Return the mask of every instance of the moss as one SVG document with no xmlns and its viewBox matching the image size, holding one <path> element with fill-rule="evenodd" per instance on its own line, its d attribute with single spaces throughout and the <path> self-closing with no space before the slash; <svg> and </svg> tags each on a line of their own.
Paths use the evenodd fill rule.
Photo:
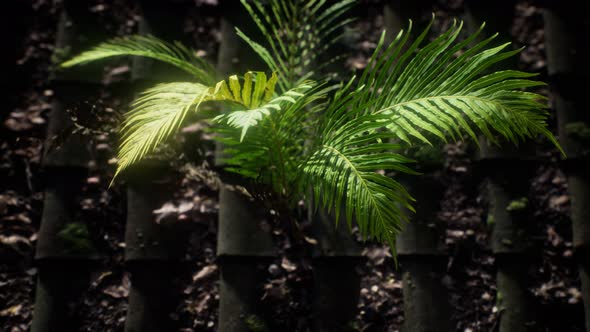
<svg viewBox="0 0 590 332">
<path fill-rule="evenodd" d="M 495 222 L 495 219 L 493 214 L 489 213 L 487 217 L 486 222 L 488 226 L 493 226 Z"/>
<path fill-rule="evenodd" d="M 502 292 L 498 290 L 496 296 L 496 305 L 499 310 L 503 310 L 503 297 L 504 297 Z"/>
<path fill-rule="evenodd" d="M 253 332 L 267 332 L 268 330 L 263 320 L 259 317 L 255 315 L 251 315 L 247 317 L 246 317 L 245 321 L 244 321 L 249 330 Z"/>
<path fill-rule="evenodd" d="M 64 240 L 66 247 L 70 252 L 77 253 L 84 253 L 95 252 L 94 247 L 90 238 L 89 232 L 87 226 L 82 223 L 68 223 L 58 234 L 59 237 Z"/>
<path fill-rule="evenodd" d="M 506 211 L 510 212 L 514 212 L 521 211 L 527 208 L 528 204 L 528 199 L 525 197 L 521 197 L 521 198 L 511 201 L 506 208 Z"/>
<path fill-rule="evenodd" d="M 501 241 L 503 245 L 510 247 L 514 244 L 513 243 L 512 240 L 505 238 L 504 237 Z"/>
<path fill-rule="evenodd" d="M 586 144 L 590 143 L 590 126 L 583 122 L 574 122 L 568 123 L 565 127 L 566 135 L 571 138 L 580 142 Z"/>
<path fill-rule="evenodd" d="M 351 332 L 356 331 L 360 331 L 361 329 L 360 324 L 354 321 L 349 323 L 348 323 L 344 329 L 344 331 Z"/>
<path fill-rule="evenodd" d="M 53 65 L 57 65 L 63 62 L 71 56 L 71 47 L 67 46 L 67 47 L 60 48 L 56 48 L 53 53 L 50 59 L 50 60 Z"/>
</svg>

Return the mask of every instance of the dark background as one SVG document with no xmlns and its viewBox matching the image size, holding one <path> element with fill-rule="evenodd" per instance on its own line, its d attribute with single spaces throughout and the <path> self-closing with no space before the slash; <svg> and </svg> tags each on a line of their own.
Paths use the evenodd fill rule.
<svg viewBox="0 0 590 332">
<path fill-rule="evenodd" d="M 9 58 L 2 70 L 2 90 L 4 94 L 0 121 L 0 331 L 26 331 L 31 321 L 37 269 L 33 257 L 40 220 L 45 179 L 40 160 L 53 93 L 49 80 L 61 2 L 40 0 L 24 1 L 12 0 L 1 3 L 3 31 L 6 37 L 2 48 Z M 496 328 L 499 314 L 496 302 L 494 258 L 489 247 L 489 229 L 485 222 L 486 201 L 466 145 L 456 144 L 445 147 L 447 158 L 445 165 L 446 191 L 439 216 L 446 224 L 445 242 L 449 253 L 447 273 L 443 281 L 449 288 L 455 331 L 492 331 Z M 538 316 L 549 331 L 584 331 L 583 308 L 576 262 L 573 258 L 567 182 L 554 149 L 546 148 L 543 152 L 543 162 L 536 171 L 528 198 L 533 207 L 535 227 L 533 237 L 539 253 L 529 272 L 530 292 L 534 295 Z M 87 179 L 81 204 L 80 218 L 87 220 L 91 234 L 105 256 L 92 276 L 91 285 L 77 302 L 74 317 L 83 331 L 122 331 L 126 310 L 129 281 L 123 262 L 123 243 L 125 200 L 120 184 L 106 190 L 114 169 L 107 161 L 113 156 L 116 139 L 113 135 L 95 135 L 91 139 L 95 162 Z M 216 192 L 195 179 L 184 178 L 174 196 L 174 204 L 190 203 L 190 209 L 182 215 L 191 233 L 191 243 L 177 288 L 181 290 L 182 302 L 173 316 L 186 331 L 216 331 L 218 299 L 218 269 L 215 255 L 217 206 Z M 369 242 L 364 251 L 369 260 L 359 270 L 362 276 L 362 289 L 356 326 L 363 331 L 398 331 L 403 318 L 401 281 L 388 248 Z M 263 284 L 257 285 L 264 294 L 262 302 L 273 307 L 275 318 L 288 331 L 306 330 L 309 307 L 310 266 L 304 261 L 280 257 L 267 267 L 268 275 Z M 525 44 L 526 48 L 520 55 L 520 69 L 540 73 L 540 80 L 548 80 L 544 46 L 543 18 L 539 3 L 519 0 L 513 20 L 512 38 L 518 46 Z M 382 1 L 363 0 L 354 12 L 359 18 L 346 41 L 351 53 L 346 62 L 349 69 L 362 69 L 383 28 Z M 220 35 L 219 25 L 222 12 L 216 0 L 199 0 L 187 14 L 185 33 L 190 45 L 215 62 Z M 90 123 L 109 123 L 103 109 L 125 112 L 129 99 L 119 85 L 130 78 L 129 63 L 123 61 L 107 67 L 101 95 L 78 106 L 75 112 L 91 112 Z M 132 1 L 112 0 L 87 0 L 88 7 L 114 36 L 136 33 L 138 24 L 138 11 Z M 451 19 L 463 15 L 463 5 L 461 0 L 439 0 L 434 10 L 437 15 L 436 32 L 448 25 Z M 550 96 L 549 88 L 543 91 Z"/>
</svg>

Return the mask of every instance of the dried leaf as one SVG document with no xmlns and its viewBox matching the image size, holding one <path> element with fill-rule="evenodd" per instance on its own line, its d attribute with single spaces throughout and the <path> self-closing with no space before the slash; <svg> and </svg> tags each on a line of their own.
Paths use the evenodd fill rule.
<svg viewBox="0 0 590 332">
<path fill-rule="evenodd" d="M 193 282 L 197 282 L 198 281 L 206 278 L 210 276 L 217 271 L 217 266 L 215 265 L 208 265 L 204 267 L 192 277 Z"/>
<path fill-rule="evenodd" d="M 0 312 L 0 317 L 5 317 L 9 316 L 11 317 L 19 315 L 21 311 L 23 306 L 22 304 L 17 304 L 19 305 L 14 305 L 8 308 L 1 311 Z"/>
<path fill-rule="evenodd" d="M 288 272 L 292 272 L 296 270 L 297 268 L 296 264 L 295 264 L 289 260 L 285 257 L 284 256 L 281 262 L 281 266 L 284 270 Z"/>
</svg>

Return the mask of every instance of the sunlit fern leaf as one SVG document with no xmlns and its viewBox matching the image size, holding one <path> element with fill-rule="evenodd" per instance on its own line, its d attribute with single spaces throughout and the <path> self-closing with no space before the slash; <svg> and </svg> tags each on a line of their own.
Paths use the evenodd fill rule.
<svg viewBox="0 0 590 332">
<path fill-rule="evenodd" d="M 335 209 L 336 214 L 344 204 L 347 222 L 356 221 L 361 233 L 392 243 L 401 226 L 402 212 L 396 207 L 406 205 L 410 200 L 403 189 L 395 180 L 379 174 L 381 170 L 412 172 L 403 165 L 409 161 L 395 154 L 397 148 L 389 142 L 403 144 L 430 144 L 434 136 L 440 139 L 460 139 L 464 132 L 477 142 L 478 131 L 493 140 L 498 135 L 515 142 L 541 134 L 560 147 L 546 127 L 547 114 L 540 95 L 522 90 L 543 84 L 526 79 L 533 75 L 512 70 L 483 72 L 497 62 L 517 54 L 519 50 L 503 51 L 507 45 L 484 49 L 494 36 L 467 48 L 477 38 L 476 34 L 456 43 L 462 24 L 454 26 L 430 43 L 423 43 L 429 28 L 419 35 L 412 44 L 407 45 L 409 33 L 402 32 L 387 46 L 383 35 L 360 80 L 352 79 L 338 91 L 327 107 L 310 149 L 311 157 L 300 167 L 302 184 L 314 186 L 314 199 L 322 206 Z"/>
<path fill-rule="evenodd" d="M 205 102 L 216 101 L 228 102 L 246 110 L 252 109 L 261 110 L 280 109 L 283 103 L 293 103 L 304 94 L 298 91 L 305 91 L 309 85 L 305 85 L 273 98 L 277 78 L 274 74 L 268 79 L 265 73 L 257 72 L 247 72 L 242 81 L 235 75 L 210 87 L 199 83 L 180 82 L 160 84 L 142 93 L 138 99 L 132 104 L 132 108 L 128 113 L 122 127 L 123 136 L 119 152 L 119 165 L 116 175 L 151 152 L 161 143 L 177 132 L 187 115 L 198 111 L 200 105 Z M 251 121 L 247 127 L 253 126 Z"/>
<path fill-rule="evenodd" d="M 453 26 L 433 41 L 422 45 L 429 28 L 425 29 L 408 48 L 406 44 L 411 27 L 407 33 L 402 33 L 389 45 L 384 45 L 384 37 L 380 41 L 377 49 L 356 88 L 364 87 L 362 93 L 357 94 L 353 102 L 356 108 L 368 104 L 362 112 L 387 113 L 390 117 L 387 127 L 406 143 L 411 144 L 417 140 L 430 145 L 433 136 L 445 141 L 449 138 L 456 140 L 465 132 L 477 143 L 477 131 L 495 143 L 497 134 L 515 143 L 542 134 L 559 147 L 554 137 L 546 128 L 546 105 L 542 104 L 543 96 L 522 90 L 545 84 L 526 79 L 536 75 L 512 70 L 486 72 L 492 65 L 518 54 L 521 50 L 506 50 L 509 44 L 485 49 L 486 45 L 494 39 L 494 35 L 469 47 L 482 31 L 483 25 L 475 34 L 462 41 L 456 41 L 462 29 L 462 23 Z"/>
<path fill-rule="evenodd" d="M 295 104 L 299 98 L 303 97 L 307 91 L 313 87 L 313 82 L 303 82 L 296 87 L 266 102 L 262 103 L 258 100 L 256 92 L 252 94 L 252 99 L 249 105 L 244 105 L 252 109 L 230 111 L 230 113 L 217 116 L 214 120 L 218 122 L 225 122 L 230 126 L 236 128 L 241 129 L 240 138 L 240 142 L 243 140 L 249 128 L 255 125 L 272 111 L 280 111 L 285 108 L 285 104 Z M 245 82 L 248 82 L 250 76 L 246 76 Z M 261 84 L 257 84 L 257 86 L 263 86 L 264 79 Z"/>
<path fill-rule="evenodd" d="M 297 191 L 295 189 L 298 177 L 298 169 L 306 149 L 306 142 L 317 127 L 317 119 L 325 107 L 327 101 L 326 95 L 332 88 L 329 84 L 320 84 L 314 85 L 301 96 L 293 96 L 294 103 L 285 101 L 280 111 L 272 111 L 267 115 L 261 118 L 255 126 L 249 128 L 246 139 L 242 140 L 242 130 L 228 125 L 226 121 L 218 121 L 213 128 L 217 135 L 215 137 L 223 144 L 224 150 L 220 161 L 225 165 L 224 170 L 242 175 L 268 188 L 273 188 L 275 193 L 281 193 L 289 201 L 296 198 Z"/>
<path fill-rule="evenodd" d="M 214 70 L 208 62 L 197 56 L 195 52 L 178 42 L 171 43 L 164 41 L 152 36 L 146 36 L 134 35 L 129 37 L 116 38 L 100 44 L 93 48 L 80 54 L 61 64 L 61 67 L 66 68 L 94 61 L 117 56 L 136 56 L 145 57 L 161 61 L 177 67 L 182 70 L 192 75 L 198 82 L 209 85 L 215 83 L 215 74 Z"/>
<path fill-rule="evenodd" d="M 162 142 L 177 131 L 185 117 L 192 111 L 196 111 L 198 104 L 207 97 L 210 88 L 200 83 L 177 82 L 160 84 L 143 92 L 132 104 L 132 108 L 126 115 L 122 128 L 122 140 L 120 144 L 118 156 L 118 167 L 115 177 L 122 171 L 141 159 L 156 148 Z"/>
</svg>

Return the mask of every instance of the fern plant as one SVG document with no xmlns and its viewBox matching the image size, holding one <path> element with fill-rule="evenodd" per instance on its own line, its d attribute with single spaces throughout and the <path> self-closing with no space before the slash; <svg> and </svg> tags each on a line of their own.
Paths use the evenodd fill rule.
<svg viewBox="0 0 590 332">
<path fill-rule="evenodd" d="M 535 75 L 514 70 L 487 72 L 491 65 L 518 54 L 519 50 L 511 50 L 507 44 L 488 48 L 496 35 L 475 43 L 483 28 L 464 40 L 458 39 L 464 24 L 456 23 L 432 41 L 426 42 L 430 25 L 410 43 L 412 23 L 387 44 L 383 33 L 367 66 L 358 77 L 334 84 L 320 74 L 325 52 L 342 36 L 340 28 L 352 21 L 344 16 L 354 4 L 354 0 L 343 0 L 329 4 L 324 0 L 269 0 L 267 6 L 258 1 L 241 1 L 264 37 L 264 44 L 247 37 L 238 27 L 237 32 L 266 63 L 269 72 L 248 72 L 217 81 L 211 66 L 181 44 L 165 42 L 153 37 L 125 37 L 106 42 L 63 63 L 64 68 L 114 56 L 128 55 L 148 57 L 168 63 L 193 75 L 195 81 L 160 84 L 142 93 L 132 106 L 121 126 L 122 139 L 119 150 L 119 163 L 116 175 L 148 155 L 177 132 L 187 115 L 198 112 L 203 103 L 220 102 L 231 105 L 231 111 L 211 118 L 218 139 L 225 145 L 225 169 L 250 179 L 251 191 L 258 190 L 272 194 L 275 210 L 284 215 L 302 199 L 312 197 L 315 206 L 334 211 L 338 222 L 341 211 L 349 226 L 356 222 L 362 235 L 389 243 L 393 250 L 396 235 L 401 231 L 405 219 L 401 207 L 412 209 L 412 198 L 391 172 L 417 174 L 412 168 L 413 161 L 402 154 L 409 146 L 430 145 L 437 141 L 470 139 L 477 143 L 477 135 L 482 134 L 495 143 L 499 135 L 514 143 L 541 135 L 560 147 L 546 125 L 547 113 L 542 96 L 526 90 L 544 83 L 529 79 Z"/>
</svg>

